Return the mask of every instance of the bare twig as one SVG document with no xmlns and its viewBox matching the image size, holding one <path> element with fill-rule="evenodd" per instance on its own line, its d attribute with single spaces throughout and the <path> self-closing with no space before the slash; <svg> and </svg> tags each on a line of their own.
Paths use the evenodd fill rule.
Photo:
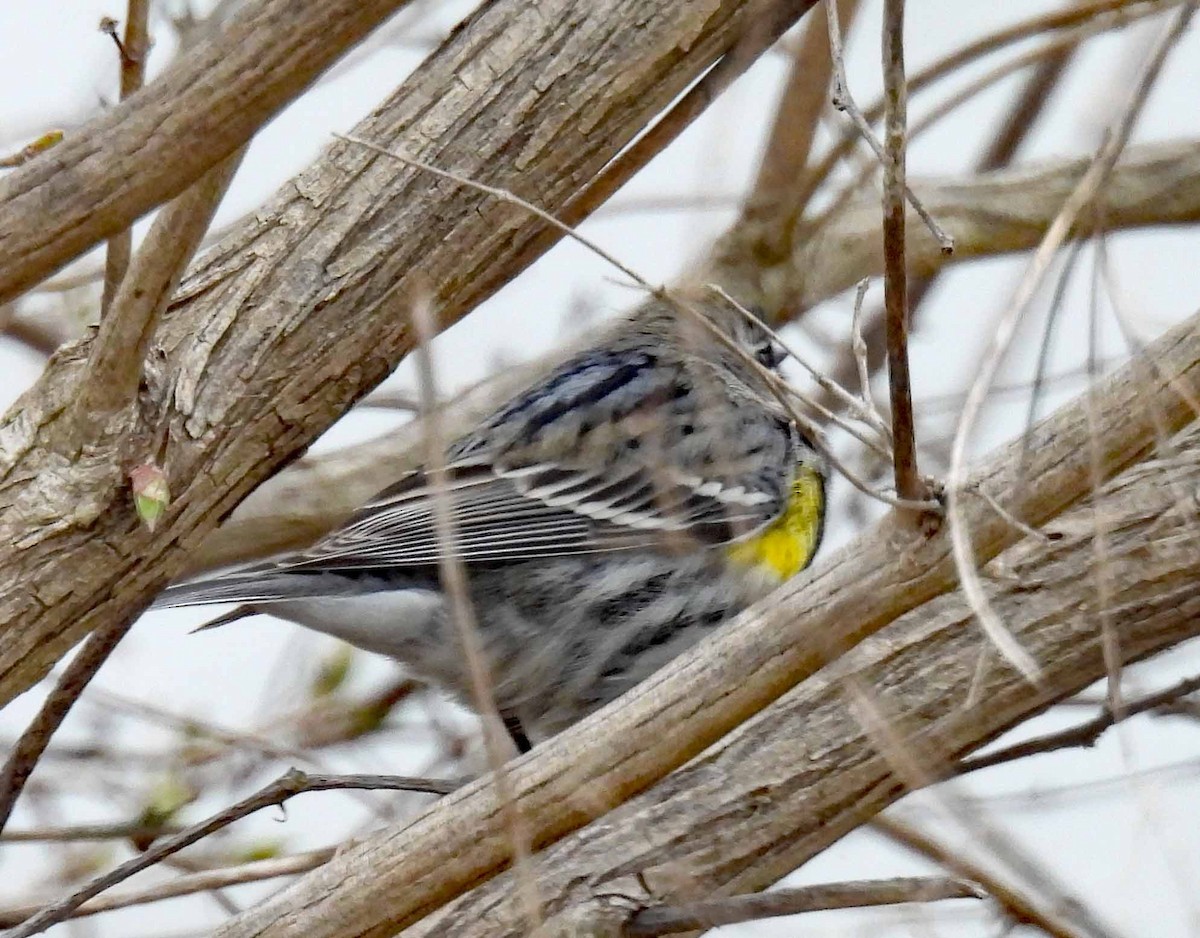
<svg viewBox="0 0 1200 938">
<path fill-rule="evenodd" d="M 938 807 L 970 833 L 971 841 L 995 860 L 1006 863 L 1029 884 L 1036 883 L 1045 897 L 1066 918 L 1068 908 L 1081 931 L 1093 938 L 1107 938 L 1112 934 L 1061 886 L 1054 871 L 1031 854 L 1002 829 L 991 823 L 951 786 L 943 786 L 933 793 Z M 854 674 L 842 678 L 841 683 L 849 698 L 857 720 L 898 777 L 909 790 L 925 789 L 950 774 L 950 764 L 938 757 L 917 738 L 906 732 L 897 713 L 889 710 L 884 700 Z"/>
<path fill-rule="evenodd" d="M 956 774 L 962 775 L 1036 755 L 1057 751 L 1066 748 L 1091 747 L 1109 729 L 1128 717 L 1152 711 L 1172 713 L 1168 708 L 1187 695 L 1200 691 L 1200 677 L 1192 677 L 1181 681 L 1162 691 L 1123 704 L 1119 714 L 1115 713 L 1109 701 L 1105 701 L 1096 717 L 1073 727 L 1040 736 L 990 752 L 961 760 L 956 767 Z"/>
<path fill-rule="evenodd" d="M 838 415 L 828 410 L 819 402 L 811 400 L 797 393 L 777 376 L 760 367 L 755 368 L 774 385 L 784 389 L 793 397 L 804 405 L 815 409 L 832 423 L 836 423 L 887 460 L 892 457 L 887 444 L 889 429 L 872 405 L 856 397 L 843 387 L 830 379 L 783 339 L 778 332 L 763 322 L 719 284 L 707 283 L 703 285 L 722 299 L 749 322 L 764 330 L 771 339 L 780 346 L 789 358 L 801 366 L 825 392 L 843 405 L 852 417 L 861 421 L 876 432 L 884 442 L 865 437 Z M 745 358 L 744 350 L 736 349 Z"/>
<path fill-rule="evenodd" d="M 1084 207 L 1091 203 L 1106 182 L 1133 129 L 1145 101 L 1169 53 L 1193 16 L 1196 3 L 1186 4 L 1152 52 L 1124 110 L 1086 172 L 1074 188 L 1041 241 L 1026 272 L 998 324 L 989 349 L 966 398 L 952 449 L 948 491 L 951 534 L 954 557 L 964 592 L 984 630 L 1001 654 L 1031 681 L 1037 681 L 1039 666 L 1017 643 L 993 611 L 979 580 L 969 534 L 962 525 L 961 502 L 968 441 L 989 390 L 1019 323 L 1047 273 L 1052 258 L 1068 236 Z"/>
<path fill-rule="evenodd" d="M 1022 142 L 1035 125 L 1038 117 L 1051 99 L 1051 92 L 1063 74 L 1078 45 L 1086 36 L 1082 34 L 1068 34 L 1066 42 L 1060 40 L 1058 46 L 1045 55 L 1045 50 L 1037 50 L 1040 57 L 1034 70 L 1013 101 L 977 165 L 980 172 L 989 172 L 1009 164 Z M 861 383 L 861 362 L 866 360 L 870 374 L 882 366 L 886 355 L 886 330 L 884 313 L 881 308 L 872 312 L 868 319 L 863 353 L 850 348 L 830 369 L 834 380 L 846 381 L 854 367 L 859 366 Z M 913 320 L 919 307 L 936 283 L 941 271 L 910 278 L 908 293 L 909 322 Z M 932 125 L 932 114 L 911 130 L 910 137 L 920 130 Z"/>
<path fill-rule="evenodd" d="M 908 81 L 908 91 L 910 95 L 952 74 L 959 74 L 962 66 L 1022 40 L 1045 33 L 1082 27 L 1069 42 L 1073 44 L 1098 32 L 1119 28 L 1143 16 L 1156 15 L 1185 0 L 1096 0 L 1098 2 L 1084 3 L 1067 10 L 1035 16 L 969 43 L 911 76 Z M 856 126 L 848 128 L 803 181 L 803 205 L 827 181 L 829 174 L 848 157 L 862 131 Z M 868 124 L 878 121 L 884 116 L 885 101 L 879 100 L 860 113 Z M 1103 25 L 1099 30 L 1087 28 L 1092 20 L 1100 20 Z"/>
<path fill-rule="evenodd" d="M 869 145 L 887 172 L 891 158 L 875 135 L 867 119 L 858 107 L 851 94 L 845 72 L 840 28 L 836 4 L 826 4 L 831 51 L 834 69 L 834 106 L 848 115 L 857 131 Z M 941 246 L 943 253 L 947 255 L 953 253 L 953 239 L 944 232 L 901 178 L 898 189 L 909 202 Z M 890 20 L 885 16 L 885 38 L 891 24 Z M 903 88 L 903 62 L 902 53 L 899 62 Z M 885 39 L 885 64 L 888 56 L 888 45 Z M 885 66 L 885 82 L 889 72 Z M 889 98 L 893 107 L 894 100 Z"/>
<path fill-rule="evenodd" d="M 396 790 L 446 794 L 458 788 L 460 783 L 399 776 L 359 775 L 309 775 L 292 768 L 274 782 L 232 806 L 158 843 L 108 872 L 93 879 L 67 897 L 29 917 L 3 938 L 27 938 L 65 920 L 85 902 L 124 880 L 240 819 L 265 808 L 280 805 L 300 793 L 328 790 Z"/>
<path fill-rule="evenodd" d="M 977 486 L 969 488 L 971 492 L 979 496 L 1001 517 L 1025 535 L 1046 544 L 1053 538 L 1045 532 L 1039 530 L 1027 524 L 1018 518 L 1001 505 L 992 495 L 982 488 Z"/>
<path fill-rule="evenodd" d="M 653 286 L 639 274 L 591 239 L 580 233 L 568 223 L 560 220 L 531 202 L 521 198 L 509 190 L 488 185 L 473 179 L 383 147 L 361 138 L 334 133 L 334 137 L 357 145 L 440 178 L 446 179 L 523 209 L 549 225 L 560 233 L 574 240 L 607 262 L 639 286 L 653 294 L 658 294 L 660 289 Z"/>
<path fill-rule="evenodd" d="M 828 910 L 885 906 L 916 902 L 923 903 L 953 899 L 982 899 L 988 894 L 966 880 L 950 877 L 898 877 L 893 879 L 843 882 L 801 887 L 776 889 L 766 892 L 686 905 L 648 908 L 638 912 L 624 928 L 625 938 L 647 938 L 768 918 Z"/>
<path fill-rule="evenodd" d="M 877 425 L 886 435 L 887 443 L 891 444 L 891 430 L 878 414 L 871 387 L 871 377 L 868 356 L 868 346 L 863 336 L 861 322 L 864 302 L 869 285 L 869 279 L 865 278 L 857 285 L 852 318 L 850 352 L 856 364 L 859 383 L 859 393 L 864 406 L 872 413 L 876 415 Z M 836 378 L 829 379 L 836 384 Z"/>
<path fill-rule="evenodd" d="M 699 326 L 707 331 L 730 351 L 740 356 L 748 367 L 759 375 L 792 419 L 829 463 L 853 485 L 865 494 L 895 508 L 915 511 L 936 509 L 940 504 L 932 499 L 922 501 L 907 500 L 873 489 L 842 461 L 826 441 L 823 431 L 809 418 L 796 409 L 796 402 L 812 407 L 819 407 L 802 397 L 780 376 L 758 362 L 698 310 L 688 304 L 679 294 L 667 294 L 667 298 L 679 309 L 690 315 Z M 720 295 L 742 315 L 753 318 L 753 314 L 721 287 L 708 283 L 708 288 Z M 868 445 L 879 447 L 877 440 L 874 444 L 848 424 L 839 421 L 839 425 Z M 821 407 L 823 414 L 836 421 L 837 417 Z M 772 336 L 776 335 L 769 327 L 765 327 Z"/>
<path fill-rule="evenodd" d="M 145 73 L 145 62 L 149 49 L 148 22 L 149 0 L 128 0 L 124 36 L 123 40 L 118 37 L 115 23 L 107 19 L 102 21 L 101 28 L 111 36 L 118 50 L 119 62 L 119 98 L 123 101 L 143 86 Z M 108 239 L 106 251 L 104 284 L 101 305 L 101 316 L 108 311 L 128 267 L 132 251 L 132 232 L 128 227 Z"/>
<path fill-rule="evenodd" d="M 147 824 L 142 818 L 132 821 L 77 825 L 60 827 L 8 830 L 0 835 L 0 842 L 15 843 L 66 843 L 88 841 L 119 840 L 127 839 L 134 840 L 152 839 L 167 834 L 177 833 L 179 829 L 155 824 Z"/>
<path fill-rule="evenodd" d="M 1053 938 L 1083 938 L 1079 931 L 1059 918 L 1053 911 L 1041 908 L 1035 901 L 995 877 L 990 871 L 947 848 L 930 837 L 907 824 L 881 814 L 871 821 L 871 826 L 895 842 L 935 862 L 955 875 L 980 885 L 986 893 L 996 900 L 1010 918 L 1017 922 L 1038 928 Z"/>
</svg>

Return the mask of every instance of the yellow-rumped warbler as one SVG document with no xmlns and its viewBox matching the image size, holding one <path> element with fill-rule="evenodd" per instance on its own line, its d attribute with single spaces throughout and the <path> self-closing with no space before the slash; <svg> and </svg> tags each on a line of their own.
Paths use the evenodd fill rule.
<svg viewBox="0 0 1200 938">
<path fill-rule="evenodd" d="M 396 659 L 469 703 L 463 655 L 439 587 L 435 497 L 448 498 L 453 510 L 454 550 L 466 568 L 481 641 L 490 670 L 497 705 L 520 747 L 558 731 L 627 690 L 811 561 L 823 533 L 825 462 L 798 431 L 749 357 L 767 369 L 776 369 L 782 354 L 761 326 L 737 312 L 703 305 L 701 314 L 732 343 L 733 349 L 701 324 L 656 301 L 504 406 L 448 449 L 445 494 L 435 494 L 425 473 L 417 470 L 378 495 L 338 529 L 308 549 L 165 590 L 156 607 L 236 602 L 244 605 L 216 622 L 266 612 Z"/>
</svg>

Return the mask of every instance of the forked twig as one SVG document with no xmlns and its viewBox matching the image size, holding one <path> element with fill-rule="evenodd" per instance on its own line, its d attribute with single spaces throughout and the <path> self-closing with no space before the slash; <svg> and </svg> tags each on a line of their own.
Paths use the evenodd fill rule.
<svg viewBox="0 0 1200 938">
<path fill-rule="evenodd" d="M 887 169 L 890 158 L 850 93 L 845 71 L 840 25 L 836 5 L 828 2 L 826 8 L 834 73 L 834 85 L 833 102 L 835 107 L 849 117 L 858 133 L 869 145 L 880 163 Z M 905 197 L 939 243 L 944 254 L 953 254 L 953 240 L 933 219 L 910 188 L 901 180 L 901 190 Z M 885 36 L 891 28 L 890 24 L 885 24 Z M 885 82 L 888 76 L 888 70 L 885 66 Z M 903 77 L 901 58 L 901 79 Z"/>
</svg>

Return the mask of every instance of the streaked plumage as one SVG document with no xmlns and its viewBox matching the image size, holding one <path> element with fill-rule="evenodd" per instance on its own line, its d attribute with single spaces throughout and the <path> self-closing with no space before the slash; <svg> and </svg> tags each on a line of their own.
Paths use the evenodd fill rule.
<svg viewBox="0 0 1200 938">
<path fill-rule="evenodd" d="M 677 322 L 674 313 L 657 307 L 637 316 L 603 345 L 574 357 L 533 388 L 515 397 L 449 449 L 447 497 L 454 508 L 455 551 L 466 567 L 501 712 L 517 717 L 532 737 L 542 738 L 624 691 L 767 590 L 772 578 L 747 572 L 751 565 L 785 576 L 807 564 L 816 548 L 823 510 L 824 466 L 780 408 L 759 374 L 694 324 Z M 179 606 L 228 601 L 245 605 L 224 620 L 266 611 L 398 659 L 460 696 L 465 695 L 461 656 L 438 591 L 435 501 L 426 475 L 418 470 L 378 495 L 337 530 L 307 550 L 166 590 L 156 606 Z M 711 313 L 744 349 L 771 365 L 777 363 L 765 335 L 735 314 Z M 770 558 L 746 547 L 764 530 L 778 541 Z M 803 495 L 801 515 L 784 510 Z"/>
</svg>

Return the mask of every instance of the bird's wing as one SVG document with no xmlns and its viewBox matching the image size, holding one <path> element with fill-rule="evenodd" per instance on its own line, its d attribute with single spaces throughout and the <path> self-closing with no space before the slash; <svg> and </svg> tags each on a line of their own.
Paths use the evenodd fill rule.
<svg viewBox="0 0 1200 938">
<path fill-rule="evenodd" d="M 419 575 L 433 574 L 445 546 L 438 517 L 447 503 L 453 511 L 452 553 L 467 564 L 496 564 L 660 546 L 667 549 L 717 545 L 737 540 L 767 525 L 781 513 L 795 470 L 799 439 L 788 421 L 727 393 L 724 383 L 694 395 L 693 377 L 683 367 L 672 369 L 651 357 L 592 351 L 566 364 L 536 389 L 513 400 L 450 450 L 444 489 L 437 491 L 426 473 L 415 471 L 378 495 L 338 529 L 310 548 L 223 575 L 243 581 L 277 580 L 279 574 L 400 568 Z M 587 414 L 596 427 L 569 426 L 575 414 Z M 567 441 L 546 447 L 544 434 L 565 432 Z M 706 410 L 694 412 L 698 396 L 706 397 Z M 597 444 L 596 426 L 611 434 Z M 624 446 L 619 459 L 612 449 Z"/>
<path fill-rule="evenodd" d="M 415 474 L 364 506 L 350 521 L 308 550 L 280 559 L 285 568 L 330 569 L 436 565 L 443 546 L 439 513 L 451 507 L 453 553 L 464 562 L 488 564 L 691 543 L 710 545 L 729 541 L 769 523 L 781 510 L 778 492 L 637 465 L 618 475 L 554 463 L 466 466 L 456 470 L 441 494 L 424 474 Z"/>
<path fill-rule="evenodd" d="M 799 442 L 794 426 L 731 382 L 698 372 L 678 358 L 669 365 L 650 353 L 607 350 L 590 351 L 568 362 L 533 390 L 512 400 L 450 450 L 444 494 L 439 496 L 425 474 L 415 473 L 381 493 L 339 529 L 308 550 L 282 559 L 287 568 L 336 569 L 436 565 L 443 546 L 438 520 L 439 500 L 453 508 L 453 553 L 466 563 L 492 564 L 656 546 L 713 545 L 735 540 L 763 527 L 780 514 L 794 474 Z"/>
</svg>

